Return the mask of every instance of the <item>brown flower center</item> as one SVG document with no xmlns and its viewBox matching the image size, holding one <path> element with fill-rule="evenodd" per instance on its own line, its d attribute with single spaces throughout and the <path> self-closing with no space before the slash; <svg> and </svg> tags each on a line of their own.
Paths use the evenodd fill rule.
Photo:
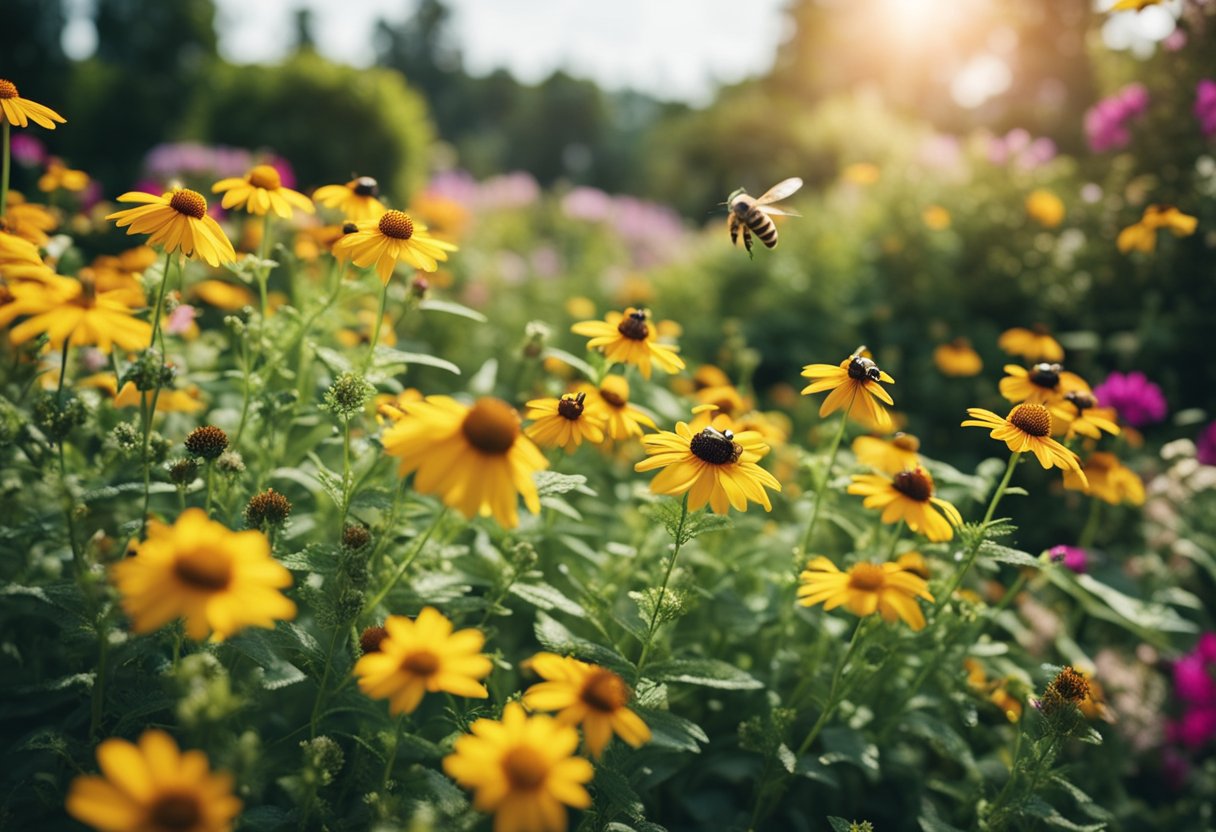
<svg viewBox="0 0 1216 832">
<path fill-rule="evenodd" d="M 18 97 L 18 91 L 16 86 L 11 81 L 4 79 L 0 79 L 0 99 L 10 99 Z"/>
<path fill-rule="evenodd" d="M 730 430 L 720 432 L 710 426 L 693 436 L 690 442 L 690 449 L 693 454 L 704 461 L 717 465 L 737 462 L 741 455 L 743 449 L 738 443 L 734 442 L 734 435 Z"/>
<path fill-rule="evenodd" d="M 1043 437 L 1049 434 L 1051 426 L 1051 414 L 1046 406 L 1035 403 L 1026 403 L 1016 406 L 1008 417 L 1008 421 L 1016 427 L 1029 435 L 1037 437 Z"/>
<path fill-rule="evenodd" d="M 1089 693 L 1090 688 L 1087 680 L 1070 666 L 1065 666 L 1057 675 L 1050 684 L 1047 691 L 1048 695 L 1053 694 L 1069 702 L 1077 703 L 1084 699 Z"/>
<path fill-rule="evenodd" d="M 628 401 L 613 391 L 600 388 L 599 392 L 602 398 L 611 406 L 618 409 L 625 407 Z"/>
<path fill-rule="evenodd" d="M 485 453 L 501 455 L 510 450 L 519 434 L 519 418 L 515 410 L 499 399 L 486 397 L 478 400 L 468 412 L 462 423 L 462 433 L 470 444 L 476 449 Z"/>
<path fill-rule="evenodd" d="M 179 213 L 199 220 L 207 213 L 207 200 L 198 192 L 188 189 L 179 189 L 173 193 L 169 206 Z"/>
<path fill-rule="evenodd" d="M 93 308 L 96 304 L 97 289 L 95 280 L 89 275 L 83 273 L 77 276 L 81 286 L 80 293 L 75 302 L 79 306 L 85 308 Z"/>
<path fill-rule="evenodd" d="M 587 705 L 596 710 L 607 713 L 612 713 L 623 707 L 629 701 L 631 694 L 629 688 L 619 675 L 604 669 L 598 669 L 588 676 L 583 686 L 580 696 Z"/>
<path fill-rule="evenodd" d="M 877 591 L 885 585 L 885 573 L 880 565 L 867 562 L 857 564 L 849 570 L 849 588 L 870 592 Z"/>
<path fill-rule="evenodd" d="M 394 210 L 388 210 L 380 219 L 378 225 L 380 232 L 386 236 L 404 240 L 410 239 L 414 232 L 414 223 L 408 215 L 400 211 Z"/>
<path fill-rule="evenodd" d="M 366 654 L 380 652 L 381 644 L 388 636 L 387 630 L 382 626 L 372 626 L 363 630 L 359 639 L 360 649 L 362 654 Z"/>
<path fill-rule="evenodd" d="M 851 358 L 846 371 L 851 379 L 859 381 L 880 381 L 881 371 L 873 360 L 856 355 Z"/>
<path fill-rule="evenodd" d="M 918 438 L 913 435 L 900 432 L 895 434 L 891 441 L 893 446 L 901 450 L 915 453 L 919 451 L 920 443 Z"/>
<path fill-rule="evenodd" d="M 168 793 L 159 798 L 149 809 L 148 818 L 151 829 L 157 832 L 175 832 L 194 829 L 203 818 L 202 812 L 198 800 L 194 795 L 177 793 Z"/>
<path fill-rule="evenodd" d="M 1084 391 L 1073 391 L 1066 394 L 1065 398 L 1074 405 L 1079 412 L 1095 407 L 1097 404 L 1097 400 L 1091 393 Z"/>
<path fill-rule="evenodd" d="M 232 564 L 230 558 L 209 548 L 196 548 L 179 553 L 174 561 L 173 572 L 178 578 L 192 588 L 208 592 L 218 592 L 228 587 L 232 578 Z"/>
<path fill-rule="evenodd" d="M 357 195 L 367 197 L 379 197 L 379 189 L 377 180 L 368 176 L 363 176 L 354 180 L 352 190 Z"/>
<path fill-rule="evenodd" d="M 1037 386 L 1049 389 L 1054 389 L 1058 386 L 1062 369 L 1061 365 L 1049 363 L 1040 363 L 1033 366 L 1028 373 L 1028 377 L 1031 382 Z"/>
<path fill-rule="evenodd" d="M 503 771 L 513 791 L 531 791 L 539 788 L 546 780 L 550 767 L 548 762 L 541 752 L 527 745 L 519 745 L 503 756 L 501 763 Z"/>
<path fill-rule="evenodd" d="M 278 171 L 273 167 L 269 165 L 258 165 L 250 171 L 247 178 L 250 184 L 257 188 L 261 188 L 267 190 L 276 190 L 282 187 L 281 177 Z"/>
<path fill-rule="evenodd" d="M 557 409 L 558 414 L 568 420 L 575 421 L 581 417 L 585 409 L 585 404 L 586 394 L 581 392 L 576 395 L 566 394 L 559 401 Z"/>
<path fill-rule="evenodd" d="M 894 488 L 906 497 L 919 502 L 927 502 L 932 495 L 933 485 L 931 476 L 920 467 L 895 474 L 893 480 Z"/>
<path fill-rule="evenodd" d="M 620 409 L 626 406 L 629 396 L 629 389 L 627 381 L 622 376 L 609 375 L 602 380 L 599 392 L 604 401 L 614 408 Z"/>
<path fill-rule="evenodd" d="M 428 677 L 437 672 L 440 666 L 439 658 L 432 652 L 428 650 L 417 650 L 406 655 L 401 661 L 400 668 L 408 673 L 418 676 Z"/>
<path fill-rule="evenodd" d="M 646 313 L 642 310 L 634 310 L 627 314 L 618 325 L 618 332 L 625 337 L 634 340 L 642 341 L 647 339 L 649 335 L 649 328 L 646 322 Z"/>
</svg>

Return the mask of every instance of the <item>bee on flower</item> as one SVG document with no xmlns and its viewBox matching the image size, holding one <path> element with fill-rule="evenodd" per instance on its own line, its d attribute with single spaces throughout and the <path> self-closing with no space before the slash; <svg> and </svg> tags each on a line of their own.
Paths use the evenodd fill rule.
<svg viewBox="0 0 1216 832">
<path fill-rule="evenodd" d="M 1084 483 L 1085 475 L 1081 470 L 1077 454 L 1051 438 L 1052 413 L 1045 405 L 1029 402 L 1016 405 L 1005 418 L 983 408 L 968 408 L 967 412 L 972 418 L 962 422 L 962 426 L 970 426 L 989 429 L 991 438 L 1005 442 L 1010 451 L 1015 453 L 1032 452 L 1045 470 L 1056 466 L 1065 472 L 1071 471 Z"/>
<path fill-rule="evenodd" d="M 560 447 L 571 454 L 585 440 L 595 445 L 604 442 L 604 432 L 607 416 L 600 399 L 589 399 L 586 392 L 567 393 L 559 398 L 537 399 L 527 402 L 528 410 L 525 417 L 534 421 L 525 430 L 525 434 L 542 447 Z"/>
<path fill-rule="evenodd" d="M 387 210 L 386 206 L 379 200 L 380 190 L 377 180 L 369 176 L 359 176 L 343 184 L 327 185 L 319 188 L 312 194 L 316 202 L 326 207 L 335 209 L 345 218 L 355 223 L 365 222 L 378 220 Z"/>
<path fill-rule="evenodd" d="M 1034 365 L 1028 369 L 1011 363 L 1003 368 L 1007 374 L 999 383 L 1000 394 L 1012 403 L 1030 402 L 1051 405 L 1061 401 L 1070 393 L 1077 392 L 1090 393 L 1090 388 L 1080 376 L 1065 370 L 1060 364 L 1043 362 Z"/>
<path fill-rule="evenodd" d="M 1070 440 L 1078 436 L 1085 436 L 1092 439 L 1100 439 L 1103 432 L 1112 435 L 1119 435 L 1121 430 L 1116 422 L 1117 416 L 1115 409 L 1099 407 L 1097 398 L 1091 391 L 1078 390 L 1067 393 L 1061 401 L 1052 405 L 1053 425 L 1053 435 L 1064 434 L 1066 440 Z"/>
<path fill-rule="evenodd" d="M 657 429 L 655 422 L 649 415 L 630 403 L 630 389 L 627 379 L 622 375 L 608 374 L 601 379 L 598 387 L 590 384 L 580 385 L 575 392 L 585 394 L 587 398 L 587 406 L 596 408 L 605 416 L 605 433 L 609 439 L 620 441 L 643 436 L 644 428 Z"/>
<path fill-rule="evenodd" d="M 676 373 L 685 368 L 685 362 L 677 355 L 678 346 L 657 343 L 658 327 L 652 320 L 647 310 L 630 307 L 623 313 L 613 311 L 607 314 L 604 321 L 589 320 L 574 324 L 571 329 L 575 334 L 589 337 L 588 349 L 598 350 L 604 354 L 609 364 L 631 364 L 638 367 L 643 377 L 647 379 L 651 377 L 652 365 L 667 373 Z"/>
<path fill-rule="evenodd" d="M 387 285 L 399 261 L 421 271 L 434 272 L 438 269 L 438 262 L 447 260 L 449 252 L 458 251 L 457 246 L 427 234 L 427 227 L 402 211 L 388 210 L 375 219 L 355 222 L 355 232 L 346 234 L 334 244 L 334 255 L 340 259 L 350 258 L 360 268 L 374 267 L 382 283 Z"/>
<path fill-rule="evenodd" d="M 893 400 L 879 382 L 893 384 L 895 379 L 879 368 L 873 360 L 864 356 L 865 347 L 861 347 L 838 365 L 814 364 L 805 366 L 801 375 L 814 380 L 801 391 L 804 396 L 830 390 L 819 411 L 820 417 L 825 417 L 844 408 L 846 417 L 878 430 L 888 430 L 892 423 L 890 414 L 879 402 L 893 407 Z"/>
</svg>

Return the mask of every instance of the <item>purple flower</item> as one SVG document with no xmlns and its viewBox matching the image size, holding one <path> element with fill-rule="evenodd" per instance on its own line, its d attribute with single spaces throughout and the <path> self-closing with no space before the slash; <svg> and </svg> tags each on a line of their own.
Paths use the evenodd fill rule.
<svg viewBox="0 0 1216 832">
<path fill-rule="evenodd" d="M 1130 144 L 1131 138 L 1127 123 L 1146 112 L 1149 102 L 1148 90 L 1141 84 L 1137 83 L 1126 86 L 1114 95 L 1101 100 L 1086 112 L 1084 118 L 1085 130 L 1091 149 L 1097 152 L 1120 149 Z"/>
<path fill-rule="evenodd" d="M 1199 122 L 1201 131 L 1205 137 L 1210 137 L 1216 134 L 1216 80 L 1208 79 L 1201 79 L 1197 86 L 1195 103 L 1193 109 L 1194 114 Z"/>
<path fill-rule="evenodd" d="M 1049 550 L 1049 554 L 1054 562 L 1062 563 L 1065 567 L 1076 573 L 1085 573 L 1087 570 L 1089 557 L 1087 551 L 1081 548 L 1063 545 L 1058 545 Z"/>
<path fill-rule="evenodd" d="M 12 134 L 10 142 L 10 148 L 13 159 L 23 166 L 31 167 L 43 164 L 47 158 L 47 153 L 45 147 L 41 141 L 25 132 L 21 131 Z"/>
<path fill-rule="evenodd" d="M 1216 707 L 1216 680 L 1213 676 L 1211 663 L 1196 651 L 1186 655 L 1174 663 L 1173 672 L 1175 691 L 1178 697 L 1195 705 Z"/>
<path fill-rule="evenodd" d="M 1207 744 L 1216 734 L 1216 706 L 1192 708 L 1186 711 L 1174 726 L 1176 739 L 1184 745 L 1192 749 L 1198 749 Z"/>
<path fill-rule="evenodd" d="M 1197 440 L 1197 449 L 1196 458 L 1200 463 L 1205 465 L 1216 466 L 1216 420 L 1208 424 L 1200 434 Z"/>
<path fill-rule="evenodd" d="M 1207 662 L 1216 666 L 1216 632 L 1208 632 L 1201 635 L 1193 652 L 1199 655 Z"/>
<path fill-rule="evenodd" d="M 1138 428 L 1164 420 L 1167 412 L 1167 404 L 1160 387 L 1153 383 L 1141 372 L 1134 372 L 1126 374 L 1112 372 L 1102 384 L 1094 388 L 1093 393 L 1102 406 L 1115 408 L 1121 420 L 1133 427 Z"/>
</svg>

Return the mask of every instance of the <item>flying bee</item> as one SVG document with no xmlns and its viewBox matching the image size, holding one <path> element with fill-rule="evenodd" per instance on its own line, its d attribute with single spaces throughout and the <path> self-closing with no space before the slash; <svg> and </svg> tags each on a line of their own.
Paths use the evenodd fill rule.
<svg viewBox="0 0 1216 832">
<path fill-rule="evenodd" d="M 729 212 L 728 226 L 733 246 L 737 245 L 738 237 L 741 229 L 745 247 L 750 257 L 752 256 L 752 244 L 751 237 L 753 233 L 768 248 L 775 248 L 778 238 L 777 227 L 769 215 L 800 216 L 796 211 L 778 208 L 771 205 L 790 196 L 802 187 L 804 181 L 796 176 L 779 182 L 758 198 L 753 198 L 741 188 L 733 192 L 726 202 Z"/>
</svg>

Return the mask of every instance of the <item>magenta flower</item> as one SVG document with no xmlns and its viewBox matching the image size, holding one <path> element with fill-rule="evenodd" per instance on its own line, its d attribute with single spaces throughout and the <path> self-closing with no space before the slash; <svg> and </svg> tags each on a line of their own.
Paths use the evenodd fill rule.
<svg viewBox="0 0 1216 832">
<path fill-rule="evenodd" d="M 1061 563 L 1067 568 L 1076 573 L 1086 573 L 1088 566 L 1088 553 L 1083 548 L 1063 545 L 1058 545 L 1049 550 L 1049 554 L 1054 562 Z"/>
<path fill-rule="evenodd" d="M 1194 114 L 1199 122 L 1201 131 L 1205 137 L 1212 137 L 1216 132 L 1216 80 L 1208 79 L 1201 79 L 1197 86 L 1195 103 L 1193 109 Z"/>
<path fill-rule="evenodd" d="M 1128 126 L 1130 121 L 1146 112 L 1149 102 L 1148 90 L 1141 84 L 1136 83 L 1127 86 L 1114 95 L 1101 100 L 1087 111 L 1084 118 L 1085 130 L 1091 149 L 1097 152 L 1120 149 L 1127 146 L 1131 140 L 1131 134 Z"/>
<path fill-rule="evenodd" d="M 1134 372 L 1126 374 L 1112 372 L 1102 384 L 1094 388 L 1093 393 L 1102 406 L 1115 408 L 1121 420 L 1130 426 L 1138 428 L 1164 420 L 1167 413 L 1167 404 L 1160 387 L 1153 383 L 1141 372 Z"/>
<path fill-rule="evenodd" d="M 1216 421 L 1212 421 L 1201 432 L 1197 440 L 1197 459 L 1201 464 L 1216 466 Z"/>
<path fill-rule="evenodd" d="M 22 130 L 12 134 L 10 141 L 10 149 L 12 157 L 18 164 L 28 167 L 40 166 L 45 163 L 47 156 L 46 148 L 39 139 Z"/>
<path fill-rule="evenodd" d="M 1216 706 L 1189 708 L 1174 725 L 1175 739 L 1191 749 L 1198 749 L 1204 746 L 1216 736 Z"/>
<path fill-rule="evenodd" d="M 1173 668 L 1175 691 L 1178 697 L 1194 705 L 1216 707 L 1216 678 L 1212 678 L 1216 668 L 1196 650 L 1175 662 Z"/>
</svg>

